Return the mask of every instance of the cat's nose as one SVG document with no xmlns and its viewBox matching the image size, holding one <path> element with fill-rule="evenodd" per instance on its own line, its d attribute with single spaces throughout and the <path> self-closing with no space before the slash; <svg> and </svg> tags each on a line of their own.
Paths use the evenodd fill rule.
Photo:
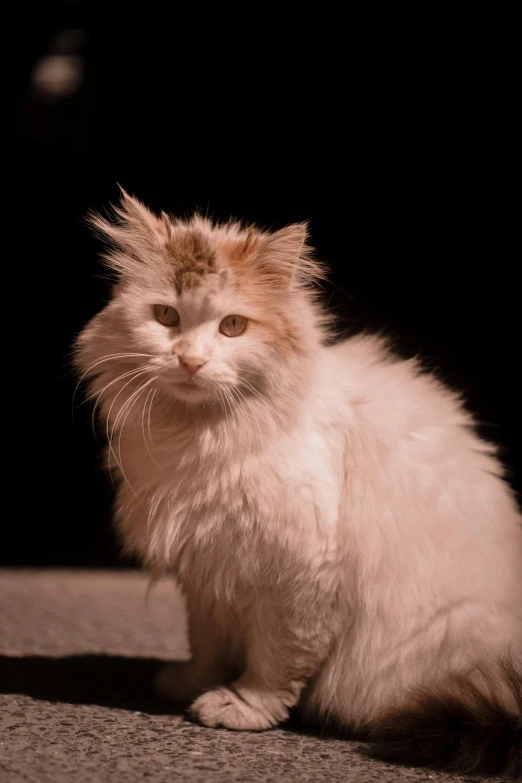
<svg viewBox="0 0 522 783">
<path fill-rule="evenodd" d="M 179 357 L 180 362 L 187 371 L 192 375 L 196 373 L 207 361 L 200 358 L 194 357 L 183 357 Z"/>
</svg>

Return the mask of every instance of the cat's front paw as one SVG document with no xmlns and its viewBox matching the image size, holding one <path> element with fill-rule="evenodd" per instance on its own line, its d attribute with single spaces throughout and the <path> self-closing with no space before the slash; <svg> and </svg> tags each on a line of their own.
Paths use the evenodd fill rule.
<svg viewBox="0 0 522 783">
<path fill-rule="evenodd" d="M 204 693 L 192 704 L 189 710 L 189 715 L 204 725 L 213 728 L 222 727 L 234 730 L 245 730 L 262 731 L 273 727 L 288 717 L 288 710 L 276 695 L 268 694 L 266 699 L 252 691 L 241 691 L 224 686 Z"/>
</svg>

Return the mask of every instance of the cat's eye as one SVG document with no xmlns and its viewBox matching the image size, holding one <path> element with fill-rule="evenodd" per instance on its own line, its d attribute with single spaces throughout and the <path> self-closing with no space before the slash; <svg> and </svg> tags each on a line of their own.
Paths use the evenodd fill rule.
<svg viewBox="0 0 522 783">
<path fill-rule="evenodd" d="M 156 304 L 154 307 L 154 316 L 159 323 L 167 327 L 175 327 L 179 325 L 180 321 L 180 316 L 177 310 L 171 306 L 160 304 Z"/>
<path fill-rule="evenodd" d="M 219 331 L 224 335 L 228 337 L 236 337 L 242 334 L 245 330 L 247 326 L 247 319 L 240 315 L 229 315 L 222 320 L 219 327 Z"/>
</svg>

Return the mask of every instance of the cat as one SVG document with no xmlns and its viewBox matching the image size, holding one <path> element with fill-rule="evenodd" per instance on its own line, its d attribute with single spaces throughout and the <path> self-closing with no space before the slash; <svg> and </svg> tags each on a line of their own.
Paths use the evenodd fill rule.
<svg viewBox="0 0 522 783">
<path fill-rule="evenodd" d="M 156 689 L 167 697 L 190 704 L 189 715 L 206 726 L 243 730 L 266 730 L 286 720 L 295 706 L 308 721 L 345 728 L 368 740 L 371 755 L 387 761 L 467 772 L 521 774 L 522 730 L 522 519 L 493 446 L 479 438 L 459 397 L 412 360 L 400 359 L 380 337 L 365 334 L 338 340 L 331 317 L 321 303 L 317 282 L 327 274 L 308 243 L 306 223 L 271 231 L 233 221 L 221 225 L 197 214 L 187 220 L 156 214 L 124 191 L 111 219 L 91 214 L 91 223 L 109 244 L 104 261 L 117 277 L 110 302 L 86 325 L 75 342 L 75 366 L 88 385 L 107 437 L 106 463 L 117 480 L 115 520 L 125 551 L 136 554 L 150 571 L 173 573 L 186 598 L 192 660 L 170 664 L 157 675 Z"/>
</svg>

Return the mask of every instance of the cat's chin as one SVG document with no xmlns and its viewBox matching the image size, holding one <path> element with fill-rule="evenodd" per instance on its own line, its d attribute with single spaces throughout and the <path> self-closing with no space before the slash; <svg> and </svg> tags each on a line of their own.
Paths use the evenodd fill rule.
<svg viewBox="0 0 522 783">
<path fill-rule="evenodd" d="M 190 383 L 176 383 L 171 388 L 171 392 L 176 399 L 193 404 L 197 404 L 208 400 L 210 394 L 210 390 Z"/>
</svg>

